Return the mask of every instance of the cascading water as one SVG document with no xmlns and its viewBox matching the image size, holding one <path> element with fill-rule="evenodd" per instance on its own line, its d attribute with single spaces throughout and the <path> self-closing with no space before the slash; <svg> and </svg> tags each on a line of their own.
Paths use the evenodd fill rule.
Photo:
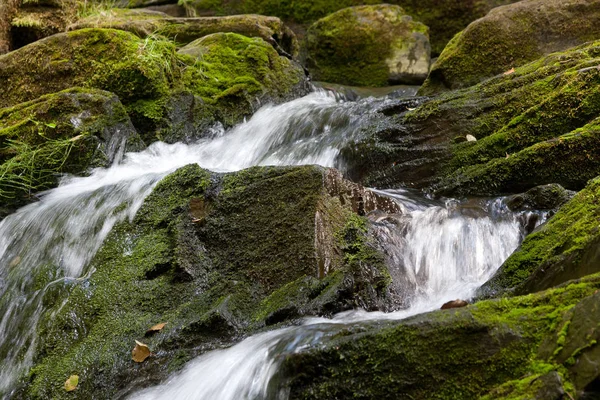
<svg viewBox="0 0 600 400">
<path fill-rule="evenodd" d="M 474 216 L 472 203 L 467 206 L 452 200 L 440 204 L 417 198 L 407 192 L 395 191 L 377 191 L 398 200 L 405 212 L 400 220 L 375 222 L 374 227 L 391 264 L 394 281 L 402 284 L 404 290 L 412 291 L 407 308 L 399 311 L 387 313 L 356 310 L 339 314 L 332 319 L 309 318 L 300 326 L 273 331 L 253 336 L 228 349 L 210 352 L 189 363 L 184 370 L 163 384 L 140 392 L 130 397 L 130 400 L 209 400 L 265 399 L 284 400 L 288 397 L 285 387 L 279 387 L 277 374 L 279 365 L 285 356 L 318 344 L 347 325 L 375 319 L 401 319 L 437 309 L 448 300 L 471 298 L 478 287 L 485 283 L 522 240 L 522 225 L 518 215 L 509 212 L 500 200 L 479 202 Z"/>
<path fill-rule="evenodd" d="M 248 121 L 227 132 L 215 131 L 213 135 L 193 144 L 172 144 L 156 143 L 141 153 L 127 154 L 122 162 L 107 169 L 96 169 L 89 177 L 65 178 L 58 188 L 45 193 L 39 202 L 23 208 L 0 222 L 0 360 L 0 397 L 8 397 L 17 380 L 32 365 L 39 324 L 52 316 L 47 314 L 44 303 L 51 297 L 54 301 L 69 282 L 93 273 L 87 266 L 115 223 L 134 216 L 146 197 L 161 178 L 180 167 L 192 163 L 217 171 L 233 171 L 255 165 L 284 165 L 317 164 L 336 167 L 339 149 L 359 135 L 362 124 L 368 122 L 373 110 L 387 99 L 365 99 L 350 103 L 321 90 L 283 105 L 263 107 Z M 519 243 L 522 235 L 518 219 L 497 204 L 485 204 L 478 216 L 467 216 L 457 204 L 433 204 L 396 192 L 387 192 L 407 209 L 399 220 L 373 223 L 391 262 L 397 265 L 397 276 L 404 279 L 403 284 L 414 289 L 406 310 L 391 314 L 357 312 L 340 316 L 332 320 L 311 320 L 304 326 L 270 332 L 252 337 L 229 349 L 209 353 L 194 361 L 170 383 L 140 393 L 134 398 L 223 399 L 286 398 L 272 378 L 277 368 L 277 354 L 285 354 L 318 342 L 324 327 L 369 318 L 400 318 L 437 307 L 442 300 L 467 296 L 486 280 Z M 199 386 L 193 382 L 198 379 L 212 383 Z"/>
</svg>

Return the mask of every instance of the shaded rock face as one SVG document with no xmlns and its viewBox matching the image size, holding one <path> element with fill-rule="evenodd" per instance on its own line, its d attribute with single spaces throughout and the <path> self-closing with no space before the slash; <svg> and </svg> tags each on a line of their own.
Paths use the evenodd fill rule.
<svg viewBox="0 0 600 400">
<path fill-rule="evenodd" d="M 525 294 L 547 289 L 573 279 L 583 277 L 600 271 L 600 253 L 599 249 L 600 237 L 598 230 L 598 219 L 600 215 L 600 208 L 597 203 L 597 199 L 600 194 L 600 180 L 594 179 L 586 188 L 578 193 L 567 203 L 547 222 L 526 238 L 522 244 L 500 268 L 496 274 L 479 291 L 481 296 L 495 296 L 506 292 L 518 294 Z"/>
<path fill-rule="evenodd" d="M 452 39 L 433 66 L 429 76 L 419 93 L 423 95 L 430 95 L 446 90 L 467 87 L 478 83 L 485 79 L 523 65 L 553 52 L 562 51 L 586 42 L 600 38 L 600 4 L 593 0 L 527 0 L 494 9 L 484 17 L 472 23 L 462 32 Z"/>
<path fill-rule="evenodd" d="M 6 0 L 0 6 L 0 55 L 19 48 L 48 36 L 64 31 L 66 26 L 75 19 L 78 7 L 77 0 L 38 0 L 34 1 Z"/>
<path fill-rule="evenodd" d="M 460 196 L 464 195 L 491 196 L 523 192 L 540 185 L 557 183 L 569 190 L 581 190 L 589 180 L 600 174 L 600 160 L 598 156 L 598 114 L 600 106 L 600 71 L 596 67 L 600 62 L 600 42 L 592 42 L 561 53 L 555 53 L 516 69 L 513 74 L 497 76 L 478 85 L 463 90 L 445 93 L 433 99 L 419 98 L 392 102 L 380 111 L 386 117 L 366 128 L 362 139 L 350 144 L 342 150 L 342 157 L 350 167 L 350 176 L 368 186 L 389 187 L 400 185 L 428 189 L 440 195 Z M 477 141 L 465 141 L 467 134 L 475 137 Z"/>
<path fill-rule="evenodd" d="M 549 184 L 535 187 L 527 191 L 526 193 L 510 196 L 506 201 L 507 206 L 513 211 L 520 211 L 529 209 L 538 210 L 556 210 L 571 199 L 575 194 L 575 192 L 566 190 L 561 186 L 557 184 Z"/>
<path fill-rule="evenodd" d="M 353 201 L 365 205 L 379 203 L 378 197 L 355 184 L 345 181 L 333 171 L 317 167 L 257 167 L 230 174 L 209 173 L 196 165 L 189 165 L 164 178 L 149 196 L 133 221 L 125 221 L 114 228 L 89 267 L 96 270 L 88 278 L 70 283 L 46 295 L 50 308 L 41 325 L 36 365 L 15 398 L 121 398 L 137 387 L 156 383 L 182 367 L 186 361 L 208 350 L 228 345 L 268 325 L 287 324 L 303 315 L 328 315 L 351 308 L 384 309 L 392 306 L 388 287 L 390 280 L 382 255 L 376 250 L 367 234 L 367 220 L 353 212 Z M 134 364 L 130 357 L 134 340 L 143 340 L 154 355 L 141 364 Z M 80 377 L 78 389 L 68 394 L 59 383 L 75 369 Z M 166 324 L 159 333 L 143 338 L 149 327 L 161 322 Z M 329 259 L 328 270 L 319 270 L 322 257 Z M 317 243 L 319 234 L 328 239 Z"/>
<path fill-rule="evenodd" d="M 13 208 L 23 204 L 36 192 L 56 186 L 58 176 L 62 173 L 83 174 L 90 167 L 108 166 L 116 159 L 120 158 L 124 151 L 141 150 L 143 144 L 118 98 L 113 93 L 92 89 L 81 89 L 75 88 L 41 97 L 35 100 L 0 110 L 0 195 L 3 205 Z"/>
<path fill-rule="evenodd" d="M 210 34 L 221 32 L 237 33 L 249 37 L 259 37 L 270 44 L 282 55 L 295 58 L 298 54 L 299 46 L 295 35 L 279 18 L 259 15 L 240 15 L 220 17 L 180 18 L 172 18 L 161 12 L 143 9 L 126 10 L 118 9 L 112 9 L 105 12 L 82 19 L 73 24 L 69 25 L 68 29 L 73 30 L 89 28 L 105 28 L 125 30 L 144 38 L 156 32 L 183 45 Z"/>
<path fill-rule="evenodd" d="M 108 90 L 119 97 L 134 125 L 148 144 L 156 140 L 171 141 L 197 137 L 208 127 L 218 121 L 226 125 L 237 123 L 255 110 L 260 102 L 281 102 L 307 93 L 308 87 L 302 68 L 289 59 L 280 56 L 270 45 L 259 38 L 248 38 L 235 34 L 228 34 L 205 39 L 203 60 L 176 52 L 175 44 L 170 40 L 155 36 L 143 40 L 129 32 L 109 29 L 82 29 L 52 36 L 0 57 L 0 80 L 5 83 L 5 94 L 0 100 L 0 107 L 6 107 L 75 86 Z M 170 119 L 179 102 L 185 103 L 181 108 L 189 111 L 186 115 L 188 125 L 195 129 L 185 132 L 178 130 L 182 123 Z"/>
<path fill-rule="evenodd" d="M 419 83 L 423 81 L 429 69 L 430 55 L 430 47 L 428 37 L 428 28 L 405 14 L 401 7 L 389 5 L 376 5 L 346 8 L 336 12 L 318 21 L 309 28 L 306 35 L 306 64 L 315 80 L 359 86 L 382 86 L 395 83 Z"/>
<path fill-rule="evenodd" d="M 420 398 L 503 399 L 510 398 L 549 399 L 574 398 L 587 393 L 594 394 L 592 385 L 598 378 L 600 372 L 595 364 L 598 348 L 595 344 L 598 331 L 596 316 L 600 305 L 598 274 L 556 289 L 527 296 L 482 302 L 457 310 L 438 311 L 395 322 L 383 321 L 352 326 L 332 333 L 323 340 L 326 344 L 306 349 L 287 357 L 282 374 L 287 380 L 292 399 L 374 398 Z M 443 350 L 433 352 L 432 348 Z"/>
</svg>

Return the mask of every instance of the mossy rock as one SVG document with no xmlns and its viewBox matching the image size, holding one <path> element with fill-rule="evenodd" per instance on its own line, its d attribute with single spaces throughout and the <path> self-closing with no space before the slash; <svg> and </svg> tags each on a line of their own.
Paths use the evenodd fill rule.
<svg viewBox="0 0 600 400">
<path fill-rule="evenodd" d="M 143 144 L 132 125 L 124 108 L 117 97 L 111 93 L 93 89 L 81 89 L 75 88 L 52 94 L 9 108 L 0 109 L 0 197 L 4 205 L 18 206 L 35 196 L 36 192 L 51 188 L 57 184 L 57 177 L 62 173 L 81 174 L 91 167 L 108 166 L 124 150 L 140 150 Z"/>
<path fill-rule="evenodd" d="M 433 66 L 428 78 L 419 93 L 423 95 L 431 95 L 443 91 L 471 86 L 500 73 L 509 73 L 514 68 L 535 60 L 545 55 L 570 48 L 586 42 L 600 38 L 600 6 L 597 2 L 588 0 L 527 0 L 493 9 L 484 17 L 470 24 L 467 28 L 452 39 Z"/>
<path fill-rule="evenodd" d="M 395 322 L 383 321 L 359 324 L 331 331 L 322 339 L 320 346 L 310 347 L 287 357 L 283 367 L 283 378 L 287 378 L 291 399 L 320 399 L 343 398 L 374 399 L 384 398 L 497 399 L 517 398 L 544 399 L 556 397 L 538 397 L 543 388 L 539 381 L 554 385 L 554 392 L 575 398 L 584 394 L 597 395 L 592 387 L 600 374 L 591 361 L 599 349 L 595 345 L 598 334 L 597 322 L 594 318 L 600 307 L 600 276 L 594 275 L 580 281 L 574 281 L 559 288 L 527 296 L 479 302 L 466 308 L 438 311 Z M 577 367 L 584 362 L 586 367 Z"/>
<path fill-rule="evenodd" d="M 600 160 L 597 155 L 598 114 L 600 110 L 600 72 L 596 67 L 600 61 L 600 42 L 592 42 L 565 51 L 552 54 L 518 68 L 511 74 L 497 76 L 470 88 L 445 93 L 433 99 L 423 98 L 394 101 L 382 108 L 380 121 L 366 128 L 364 138 L 348 146 L 341 152 L 346 164 L 353 166 L 351 179 L 359 179 L 364 185 L 381 187 L 402 185 L 428 189 L 442 195 L 472 195 L 491 196 L 520 193 L 540 185 L 557 183 L 570 190 L 581 190 L 589 180 L 600 174 Z M 466 141 L 467 134 L 473 136 L 476 141 Z"/>
<path fill-rule="evenodd" d="M 126 108 L 137 128 L 144 128 L 150 125 L 161 116 L 160 104 L 165 102 L 172 84 L 173 74 L 176 68 L 174 45 L 162 42 L 156 47 L 130 33 L 118 30 L 98 29 L 86 29 L 55 35 L 44 39 L 0 57 L 0 78 L 5 84 L 0 106 L 5 107 L 34 99 L 42 95 L 55 92 L 76 86 L 90 88 L 97 88 L 115 93 Z"/>
<path fill-rule="evenodd" d="M 239 34 L 249 37 L 259 37 L 272 45 L 281 55 L 298 56 L 299 46 L 295 34 L 279 18 L 259 15 L 239 15 L 219 17 L 173 18 L 161 12 L 147 10 L 109 9 L 84 18 L 69 26 L 68 30 L 73 30 L 89 28 L 107 28 L 124 30 L 134 33 L 142 38 L 158 33 L 174 41 L 179 45 L 185 45 L 199 38 L 218 32 L 230 32 Z"/>
<path fill-rule="evenodd" d="M 561 208 L 549 221 L 527 237 L 520 247 L 503 264 L 494 277 L 479 290 L 482 296 L 500 295 L 505 292 L 523 294 L 543 290 L 560 284 L 568 280 L 582 277 L 600 271 L 600 262 L 598 222 L 600 218 L 600 179 L 594 179 L 568 203 Z"/>
<path fill-rule="evenodd" d="M 40 399 L 45 398 L 116 398 L 162 379 L 182 367 L 184 362 L 208 350 L 230 345 L 247 335 L 272 324 L 288 324 L 304 315 L 327 315 L 361 306 L 370 309 L 383 309 L 392 302 L 389 293 L 390 278 L 382 256 L 369 237 L 367 220 L 353 211 L 353 198 L 361 205 L 356 212 L 364 213 L 380 201 L 377 195 L 342 179 L 339 173 L 313 166 L 297 167 L 257 167 L 235 173 L 217 174 L 189 165 L 164 178 L 147 198 L 134 220 L 117 224 L 87 269 L 94 272 L 80 280 L 68 280 L 65 284 L 53 285 L 44 293 L 47 309 L 40 325 L 36 361 L 14 398 Z M 154 355 L 138 365 L 130 359 L 135 340 L 147 343 Z M 78 390 L 68 393 L 63 388 L 65 379 L 75 373 L 79 376 Z M 167 323 L 160 332 L 144 338 L 147 329 L 160 322 Z M 392 206 L 383 200 L 383 210 Z"/>
<path fill-rule="evenodd" d="M 285 57 L 280 57 L 269 44 L 258 38 L 248 38 L 235 34 L 205 38 L 206 53 L 202 60 L 176 52 L 175 43 L 166 38 L 155 35 L 142 39 L 132 33 L 113 29 L 82 29 L 52 36 L 0 57 L 0 80 L 5 82 L 4 95 L 0 100 L 0 107 L 6 107 L 75 86 L 101 89 L 115 93 L 125 107 L 134 125 L 147 144 L 157 140 L 173 141 L 201 136 L 206 128 L 217 121 L 232 125 L 252 113 L 260 101 L 281 102 L 304 94 L 309 90 L 301 67 Z"/>
<path fill-rule="evenodd" d="M 251 0 L 239 1 L 217 0 L 181 0 L 178 2 L 192 12 L 196 12 L 201 15 L 211 14 L 216 15 L 223 15 L 252 13 L 277 16 L 294 27 L 297 33 L 302 34 L 311 23 L 341 9 L 353 6 L 381 4 L 380 0 L 305 0 L 300 2 L 291 0 Z M 392 0 L 384 2 L 401 6 L 407 13 L 430 28 L 430 35 L 433 54 L 438 56 L 453 36 L 465 28 L 469 23 L 483 16 L 494 7 L 515 2 L 516 0 Z"/>
<path fill-rule="evenodd" d="M 208 104 L 216 108 L 218 119 L 229 125 L 238 122 L 259 106 L 266 103 L 280 103 L 306 94 L 309 89 L 303 69 L 296 63 L 277 54 L 273 47 L 260 38 L 250 38 L 233 33 L 215 33 L 192 42 L 178 51 L 178 59 L 183 61 L 189 68 L 184 69 L 181 83 L 188 91 L 201 98 Z"/>
<path fill-rule="evenodd" d="M 315 80 L 359 86 L 381 86 L 400 83 L 418 84 L 424 80 L 429 70 L 430 56 L 430 48 L 427 27 L 408 16 L 401 7 L 390 5 L 372 5 L 351 7 L 340 10 L 318 21 L 309 28 L 306 35 L 306 64 Z"/>
</svg>

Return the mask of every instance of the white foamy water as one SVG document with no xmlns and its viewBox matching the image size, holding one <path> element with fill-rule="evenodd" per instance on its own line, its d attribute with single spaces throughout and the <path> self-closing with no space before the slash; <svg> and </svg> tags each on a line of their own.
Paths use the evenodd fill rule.
<svg viewBox="0 0 600 400">
<path fill-rule="evenodd" d="M 36 334 L 39 323 L 47 314 L 43 299 L 53 289 L 92 273 L 88 265 L 115 224 L 133 216 L 159 180 L 177 168 L 193 163 L 216 171 L 233 171 L 256 165 L 286 165 L 317 164 L 336 167 L 338 149 L 359 135 L 373 108 L 372 101 L 345 102 L 323 92 L 318 92 L 282 105 L 263 107 L 248 121 L 227 132 L 219 132 L 194 144 L 171 144 L 157 143 L 140 153 L 127 154 L 121 163 L 106 169 L 97 169 L 88 176 L 64 179 L 59 187 L 46 193 L 39 202 L 23 208 L 0 222 L 0 397 L 8 397 L 17 380 L 32 364 L 38 339 Z M 164 384 L 137 394 L 135 399 L 208 399 L 212 400 L 286 398 L 273 379 L 282 356 L 317 343 L 323 334 L 321 326 L 346 323 L 375 318 L 401 318 L 435 308 L 445 299 L 466 297 L 489 277 L 521 240 L 520 226 L 512 214 L 495 215 L 492 207 L 475 217 L 465 215 L 443 204 L 435 204 L 393 192 L 389 194 L 402 204 L 406 211 L 399 221 L 375 223 L 375 228 L 401 282 L 407 288 L 409 309 L 390 314 L 357 312 L 342 314 L 331 320 L 317 319 L 307 320 L 306 325 L 254 336 L 229 349 L 208 353 L 193 361 L 180 373 Z"/>
</svg>

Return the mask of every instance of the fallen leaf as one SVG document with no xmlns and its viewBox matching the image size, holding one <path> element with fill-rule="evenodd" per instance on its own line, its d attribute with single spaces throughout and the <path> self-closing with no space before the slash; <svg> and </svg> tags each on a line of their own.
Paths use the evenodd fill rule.
<svg viewBox="0 0 600 400">
<path fill-rule="evenodd" d="M 18 256 L 14 258 L 9 265 L 10 268 L 12 268 L 18 265 L 21 261 L 21 257 L 19 256 Z"/>
<path fill-rule="evenodd" d="M 511 68 L 511 69 L 503 73 L 503 75 L 509 75 L 514 73 L 515 72 L 515 68 Z"/>
<path fill-rule="evenodd" d="M 146 331 L 145 336 L 149 336 L 156 333 L 160 331 L 164 328 L 167 323 L 165 321 L 164 323 L 160 323 L 155 325 L 151 327 Z"/>
<path fill-rule="evenodd" d="M 77 375 L 71 375 L 66 381 L 64 385 L 64 389 L 68 392 L 74 391 L 77 388 L 79 380 L 79 376 Z"/>
<path fill-rule="evenodd" d="M 132 351 L 132 360 L 136 362 L 140 363 L 144 361 L 149 357 L 151 353 L 147 345 L 136 340 L 136 345 Z"/>
</svg>

